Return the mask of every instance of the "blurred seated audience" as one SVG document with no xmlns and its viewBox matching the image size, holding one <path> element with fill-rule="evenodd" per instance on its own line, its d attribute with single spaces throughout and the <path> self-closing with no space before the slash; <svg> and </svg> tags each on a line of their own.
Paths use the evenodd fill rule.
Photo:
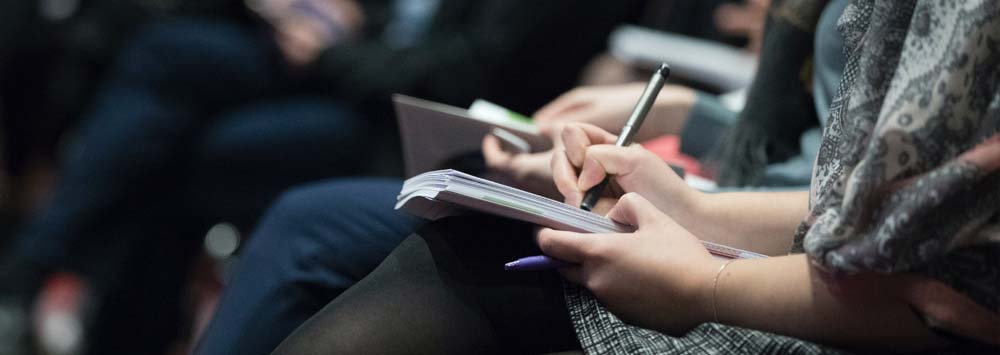
<svg viewBox="0 0 1000 355">
<path fill-rule="evenodd" d="M 371 171 L 394 173 L 398 168 L 395 126 L 388 103 L 390 93 L 400 92 L 461 106 L 481 96 L 519 110 L 531 110 L 570 86 L 587 60 L 601 50 L 612 27 L 635 16 L 639 1 L 609 4 L 597 1 L 425 1 L 275 0 L 249 3 L 261 21 L 252 27 L 239 22 L 199 19 L 165 21 L 142 30 L 118 56 L 86 114 L 64 161 L 52 201 L 27 223 L 4 260 L 4 306 L 26 310 L 45 277 L 55 270 L 68 270 L 86 275 L 95 316 L 86 325 L 88 354 L 136 354 L 161 352 L 178 336 L 180 291 L 207 226 L 221 220 L 248 226 L 280 191 L 294 184 L 327 177 Z"/>
<path fill-rule="evenodd" d="M 4 213 L 19 217 L 29 214 L 40 205 L 49 192 L 56 173 L 55 163 L 61 156 L 60 146 L 66 133 L 71 132 L 96 91 L 101 77 L 125 42 L 144 25 L 170 16 L 194 16 L 210 18 L 224 18 L 234 21 L 250 21 L 240 0 L 181 0 L 165 1 L 143 0 L 2 0 L 0 4 L 0 97 L 0 139 L 3 143 L 2 168 L 7 185 L 1 205 Z"/>
</svg>

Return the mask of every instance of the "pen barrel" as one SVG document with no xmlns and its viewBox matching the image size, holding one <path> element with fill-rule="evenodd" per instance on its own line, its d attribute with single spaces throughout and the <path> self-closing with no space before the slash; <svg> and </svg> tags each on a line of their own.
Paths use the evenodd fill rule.
<svg viewBox="0 0 1000 355">
<path fill-rule="evenodd" d="M 653 74 L 631 114 L 619 135 L 616 144 L 618 146 L 626 146 L 631 144 L 633 137 L 640 127 L 650 110 L 665 82 L 670 72 L 670 67 L 664 62 Z M 587 191 L 584 196 L 580 208 L 590 212 L 596 205 L 605 188 L 609 181 L 610 176 L 606 176 L 600 183 Z"/>
<path fill-rule="evenodd" d="M 616 143 L 619 146 L 625 146 L 631 143 L 635 134 L 647 116 L 658 95 L 665 83 L 667 75 L 669 74 L 669 68 L 664 65 L 654 73 L 644 90 L 621 132 Z"/>
<path fill-rule="evenodd" d="M 585 194 L 582 202 L 580 208 L 587 211 L 591 211 L 596 205 L 606 186 L 609 182 L 609 177 L 606 176 L 600 183 L 589 189 Z"/>
</svg>

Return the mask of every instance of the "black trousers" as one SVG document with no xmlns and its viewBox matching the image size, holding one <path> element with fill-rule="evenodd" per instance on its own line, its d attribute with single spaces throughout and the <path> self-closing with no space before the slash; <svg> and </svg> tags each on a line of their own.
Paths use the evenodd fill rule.
<svg viewBox="0 0 1000 355">
<path fill-rule="evenodd" d="M 554 271 L 530 272 L 503 271 L 503 263 L 525 256 L 540 253 L 533 239 L 533 226 L 495 217 L 475 216 L 446 219 L 430 224 L 406 239 L 371 274 L 330 303 L 288 337 L 274 353 L 279 354 L 386 354 L 549 353 L 580 348 L 566 309 L 561 277 Z"/>
</svg>

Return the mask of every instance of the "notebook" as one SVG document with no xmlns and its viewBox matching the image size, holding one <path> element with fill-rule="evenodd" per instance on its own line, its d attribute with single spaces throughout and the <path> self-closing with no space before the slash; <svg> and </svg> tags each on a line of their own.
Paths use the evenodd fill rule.
<svg viewBox="0 0 1000 355">
<path fill-rule="evenodd" d="M 401 136 L 406 174 L 407 178 L 421 173 L 442 168 L 449 160 L 469 154 L 478 154 L 481 148 L 483 136 L 492 133 L 499 137 L 507 146 L 523 152 L 539 152 L 551 149 L 551 142 L 540 134 L 531 119 L 484 100 L 477 100 L 468 110 L 456 107 L 403 95 L 395 94 L 393 100 Z"/>
<path fill-rule="evenodd" d="M 626 233 L 634 231 L 633 227 L 615 222 L 603 216 L 589 212 L 567 204 L 455 170 L 436 170 L 417 175 L 406 180 L 398 197 L 395 208 L 423 218 L 434 220 L 448 216 L 459 215 L 472 211 L 481 212 L 527 222 L 559 230 L 587 233 Z M 715 256 L 722 258 L 764 258 L 764 255 L 715 243 L 703 241 L 704 246 Z"/>
</svg>

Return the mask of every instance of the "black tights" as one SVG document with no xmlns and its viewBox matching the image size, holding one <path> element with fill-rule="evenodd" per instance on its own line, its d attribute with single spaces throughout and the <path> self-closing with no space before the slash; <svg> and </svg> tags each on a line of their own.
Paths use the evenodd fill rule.
<svg viewBox="0 0 1000 355">
<path fill-rule="evenodd" d="M 531 226 L 496 218 L 478 216 L 444 220 L 432 224 L 406 239 L 371 274 L 330 303 L 300 327 L 279 346 L 275 354 L 398 354 L 547 353 L 580 348 L 567 313 L 560 279 L 556 272 L 509 272 L 502 270 L 505 262 L 539 252 L 531 237 Z"/>
</svg>

